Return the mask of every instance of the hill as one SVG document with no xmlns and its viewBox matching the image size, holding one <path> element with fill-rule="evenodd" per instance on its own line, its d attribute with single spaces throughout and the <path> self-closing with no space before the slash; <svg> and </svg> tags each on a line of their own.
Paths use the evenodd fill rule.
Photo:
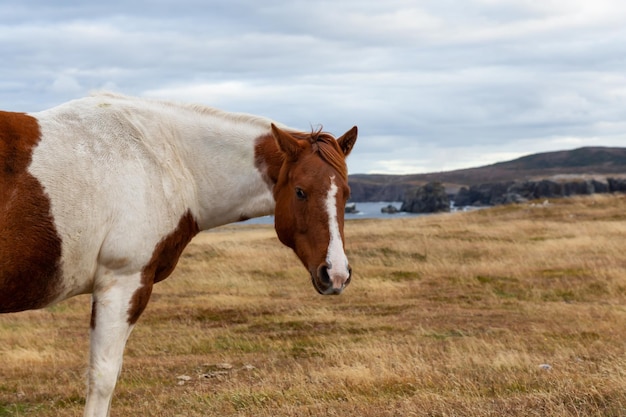
<svg viewBox="0 0 626 417">
<path fill-rule="evenodd" d="M 626 173 L 626 148 L 608 147 L 584 147 L 579 149 L 533 154 L 516 159 L 475 168 L 432 173 L 404 175 L 360 174 L 350 175 L 349 180 L 352 191 L 352 201 L 358 202 L 375 201 L 400 201 L 404 195 L 405 190 L 433 181 L 443 182 L 450 194 L 454 194 L 462 187 L 494 182 L 534 180 L 553 177 L 559 175 L 590 175 L 614 176 Z"/>
</svg>

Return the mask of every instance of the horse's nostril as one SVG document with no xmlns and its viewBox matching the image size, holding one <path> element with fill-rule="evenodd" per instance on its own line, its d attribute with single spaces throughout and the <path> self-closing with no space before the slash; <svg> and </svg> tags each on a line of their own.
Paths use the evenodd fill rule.
<svg viewBox="0 0 626 417">
<path fill-rule="evenodd" d="M 323 264 L 322 263 L 318 269 L 318 277 L 321 283 L 327 286 L 331 286 L 331 280 L 328 271 L 329 268 L 327 264 Z"/>
</svg>

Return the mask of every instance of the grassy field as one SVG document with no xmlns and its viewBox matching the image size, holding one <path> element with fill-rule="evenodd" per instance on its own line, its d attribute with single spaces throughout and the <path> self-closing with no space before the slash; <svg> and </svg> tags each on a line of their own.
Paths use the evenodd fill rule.
<svg viewBox="0 0 626 417">
<path fill-rule="evenodd" d="M 406 219 L 353 221 L 346 224 L 347 250 L 355 275 L 351 286 L 339 297 L 318 296 L 294 254 L 279 244 L 270 226 L 232 226 L 199 235 L 187 248 L 173 276 L 156 286 L 152 299 L 128 343 L 124 367 L 113 402 L 113 416 L 361 416 L 626 416 L 626 196 L 599 195 L 475 211 Z M 90 300 L 84 295 L 44 310 L 0 316 L 0 416 L 81 416 L 83 406 Z"/>
</svg>

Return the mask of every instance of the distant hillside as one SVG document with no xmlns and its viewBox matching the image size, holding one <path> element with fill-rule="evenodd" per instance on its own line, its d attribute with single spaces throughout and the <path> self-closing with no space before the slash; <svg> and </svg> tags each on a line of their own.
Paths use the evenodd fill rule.
<svg viewBox="0 0 626 417">
<path fill-rule="evenodd" d="M 372 201 L 401 201 L 405 190 L 433 181 L 443 182 L 449 193 L 456 193 L 461 186 L 467 187 L 484 183 L 547 178 L 557 175 L 613 175 L 626 174 L 626 148 L 598 147 L 584 147 L 573 150 L 542 153 L 525 156 L 514 160 L 475 168 L 435 173 L 404 175 L 384 175 L 378 174 L 370 175 L 362 174 L 350 175 L 349 180 L 352 191 L 351 201 L 359 202 Z"/>
</svg>

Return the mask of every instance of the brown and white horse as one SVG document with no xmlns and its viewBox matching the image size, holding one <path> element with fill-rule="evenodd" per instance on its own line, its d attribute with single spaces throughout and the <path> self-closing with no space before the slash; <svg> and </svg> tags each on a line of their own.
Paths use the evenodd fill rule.
<svg viewBox="0 0 626 417">
<path fill-rule="evenodd" d="M 124 347 L 131 331 L 146 306 L 154 284 L 170 276 L 184 247 L 198 231 L 241 220 L 275 213 L 275 229 L 281 242 L 293 249 L 310 274 L 315 289 L 322 294 L 339 294 L 351 280 L 351 271 L 343 247 L 344 206 L 349 194 L 345 160 L 357 138 L 356 126 L 337 139 L 324 132 L 300 133 L 260 117 L 229 113 L 206 107 L 134 98 L 102 93 L 34 114 L 0 112 L 0 313 L 42 308 L 78 294 L 92 293 L 89 372 L 85 416 L 109 416 L 112 394 L 121 369 Z"/>
</svg>

